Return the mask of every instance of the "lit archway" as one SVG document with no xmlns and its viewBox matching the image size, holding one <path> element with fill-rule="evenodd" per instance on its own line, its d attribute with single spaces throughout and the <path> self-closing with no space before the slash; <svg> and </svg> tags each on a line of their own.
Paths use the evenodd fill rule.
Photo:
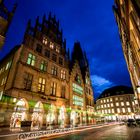
<svg viewBox="0 0 140 140">
<path fill-rule="evenodd" d="M 43 105 L 41 101 L 38 101 L 35 106 L 33 110 L 32 119 L 31 118 L 32 124 L 31 125 L 31 129 L 37 129 L 37 130 L 41 128 L 43 123 L 43 116 L 44 110 Z"/>
<path fill-rule="evenodd" d="M 48 113 L 46 116 L 46 126 L 50 129 L 52 129 L 52 125 L 54 122 L 56 118 L 55 115 L 56 108 L 52 103 L 49 108 Z"/>
<path fill-rule="evenodd" d="M 20 128 L 21 126 L 21 121 L 26 121 L 28 119 L 27 116 L 27 110 L 29 109 L 28 102 L 24 99 L 20 99 L 16 104 L 15 109 L 14 107 L 14 111 L 11 117 L 10 123 L 10 127 L 11 129 L 14 128 Z"/>
<path fill-rule="evenodd" d="M 65 115 L 66 110 L 64 106 L 62 106 L 59 111 L 58 121 L 60 125 L 60 128 L 64 128 L 65 124 L 66 113 Z"/>
</svg>

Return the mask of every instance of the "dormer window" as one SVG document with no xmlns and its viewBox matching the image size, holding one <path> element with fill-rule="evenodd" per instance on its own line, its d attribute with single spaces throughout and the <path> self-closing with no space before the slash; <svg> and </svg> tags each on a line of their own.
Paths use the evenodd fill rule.
<svg viewBox="0 0 140 140">
<path fill-rule="evenodd" d="M 47 45 L 48 42 L 46 37 L 43 37 L 43 42 L 42 40 L 43 44 Z"/>
<path fill-rule="evenodd" d="M 53 49 L 54 49 L 54 45 L 51 41 L 50 43 L 50 48 Z"/>
<path fill-rule="evenodd" d="M 60 50 L 57 46 L 56 48 L 56 52 L 59 53 L 60 51 Z"/>
<path fill-rule="evenodd" d="M 79 83 L 80 84 L 81 84 L 81 80 L 79 75 L 77 74 L 75 78 L 75 81 Z"/>
</svg>

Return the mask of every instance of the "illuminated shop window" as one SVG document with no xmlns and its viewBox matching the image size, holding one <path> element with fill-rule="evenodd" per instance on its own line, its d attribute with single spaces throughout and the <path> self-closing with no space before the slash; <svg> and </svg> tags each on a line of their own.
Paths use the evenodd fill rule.
<svg viewBox="0 0 140 140">
<path fill-rule="evenodd" d="M 14 104 L 17 100 L 17 98 L 13 98 L 13 102 Z"/>
<path fill-rule="evenodd" d="M 125 113 L 126 112 L 124 107 L 123 109 L 122 107 L 122 112 Z"/>
<path fill-rule="evenodd" d="M 43 78 L 39 78 L 38 87 L 38 92 L 44 93 L 45 92 L 45 88 L 46 80 Z"/>
<path fill-rule="evenodd" d="M 3 91 L 0 91 L 0 101 L 2 99 Z"/>
<path fill-rule="evenodd" d="M 83 88 L 80 86 L 74 83 L 73 84 L 73 91 L 80 94 L 83 94 Z"/>
<path fill-rule="evenodd" d="M 56 82 L 52 82 L 51 85 L 51 95 L 55 96 L 56 95 L 57 87 L 57 83 Z"/>
<path fill-rule="evenodd" d="M 57 67 L 53 66 L 51 68 L 51 74 L 57 76 Z"/>
<path fill-rule="evenodd" d="M 47 45 L 48 42 L 46 37 L 43 37 L 42 43 L 46 45 Z"/>
<path fill-rule="evenodd" d="M 33 75 L 29 73 L 25 72 L 24 75 L 24 89 L 29 90 L 31 90 L 32 83 Z"/>
<path fill-rule="evenodd" d="M 119 106 L 119 103 L 117 101 L 116 106 Z"/>
<path fill-rule="evenodd" d="M 121 102 L 121 106 L 124 106 L 124 102 Z"/>
<path fill-rule="evenodd" d="M 131 108 L 128 108 L 128 112 L 131 112 Z"/>
<path fill-rule="evenodd" d="M 117 113 L 120 113 L 120 109 L 118 107 L 117 109 Z"/>
<path fill-rule="evenodd" d="M 66 79 L 66 71 L 65 70 L 61 70 L 61 79 Z"/>
<path fill-rule="evenodd" d="M 128 106 L 131 104 L 127 101 L 126 104 Z"/>
<path fill-rule="evenodd" d="M 83 106 L 83 98 L 79 97 L 80 96 L 73 95 L 73 104 L 79 106 Z"/>
<path fill-rule="evenodd" d="M 50 43 L 50 48 L 53 49 L 54 49 L 54 45 L 51 41 Z"/>
<path fill-rule="evenodd" d="M 47 63 L 45 61 L 41 61 L 40 70 L 45 72 L 47 68 Z"/>
<path fill-rule="evenodd" d="M 35 65 L 35 55 L 34 55 L 30 53 L 28 55 L 27 64 L 33 66 Z"/>
</svg>

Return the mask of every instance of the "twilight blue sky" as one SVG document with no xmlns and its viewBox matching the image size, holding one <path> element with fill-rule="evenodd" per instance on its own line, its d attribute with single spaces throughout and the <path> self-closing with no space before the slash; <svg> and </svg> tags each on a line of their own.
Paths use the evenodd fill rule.
<svg viewBox="0 0 140 140">
<path fill-rule="evenodd" d="M 64 37 L 67 39 L 67 47 L 72 48 L 75 41 L 80 41 L 83 49 L 86 50 L 87 56 L 89 60 L 91 76 L 94 89 L 95 98 L 97 98 L 100 93 L 105 89 L 112 86 L 119 85 L 126 85 L 131 86 L 131 83 L 122 51 L 122 50 L 117 27 L 112 9 L 112 6 L 115 0 L 5 0 L 5 4 L 11 9 L 15 1 L 17 1 L 18 5 L 16 12 L 11 25 L 8 32 L 6 41 L 5 45 L 3 49 L 0 53 L 0 60 L 4 56 L 16 45 L 21 43 L 27 23 L 28 19 L 31 19 L 33 24 L 37 16 L 40 16 L 40 21 L 44 14 L 48 15 L 50 11 L 51 12 L 56 15 L 57 19 L 61 20 L 60 21 L 60 25 L 63 30 Z"/>
</svg>

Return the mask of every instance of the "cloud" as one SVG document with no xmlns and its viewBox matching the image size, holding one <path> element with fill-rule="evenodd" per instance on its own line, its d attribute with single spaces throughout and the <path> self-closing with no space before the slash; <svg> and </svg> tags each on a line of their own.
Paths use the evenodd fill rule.
<svg viewBox="0 0 140 140">
<path fill-rule="evenodd" d="M 112 82 L 106 79 L 105 78 L 98 75 L 92 75 L 91 77 L 92 83 L 94 90 L 94 98 L 96 99 L 99 95 L 100 94 L 106 89 L 110 87 L 114 86 L 116 85 Z"/>
</svg>

